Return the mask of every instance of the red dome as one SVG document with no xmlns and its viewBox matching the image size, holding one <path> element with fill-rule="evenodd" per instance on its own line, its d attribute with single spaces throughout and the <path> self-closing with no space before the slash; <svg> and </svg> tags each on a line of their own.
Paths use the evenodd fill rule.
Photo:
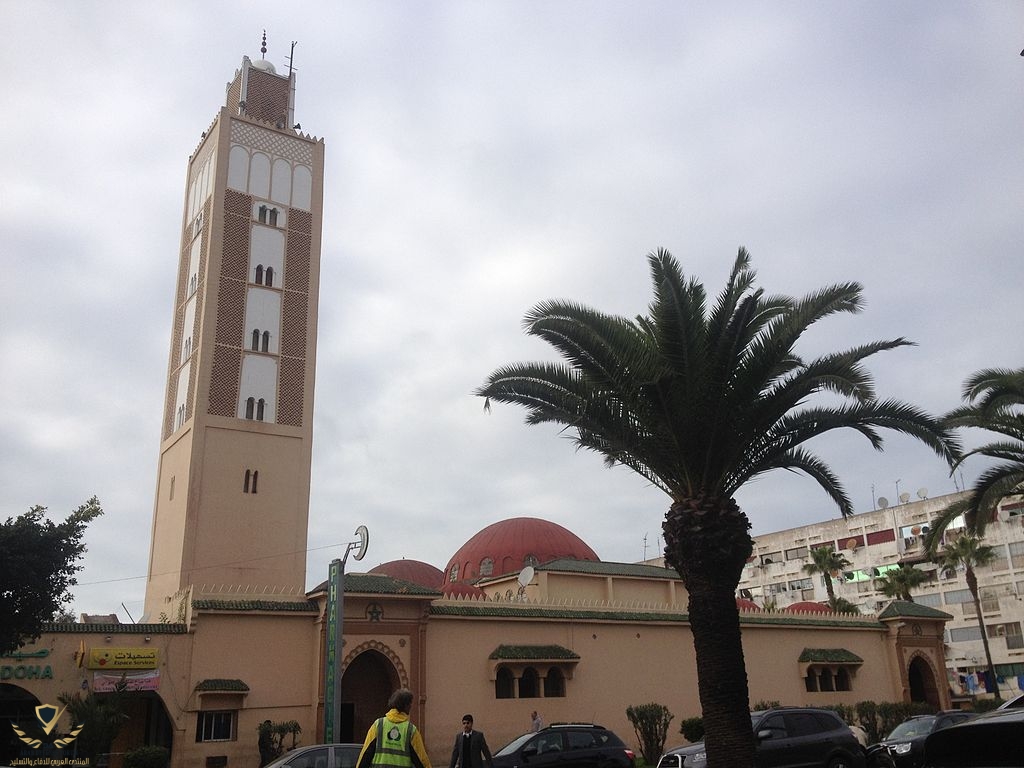
<svg viewBox="0 0 1024 768">
<path fill-rule="evenodd" d="M 440 590 L 443 580 L 443 572 L 434 566 L 421 561 L 401 559 L 381 564 L 371 569 L 368 573 L 388 576 L 393 578 L 405 580 L 430 589 Z"/>
<path fill-rule="evenodd" d="M 808 601 L 794 603 L 785 607 L 781 610 L 794 613 L 830 613 L 833 611 L 828 604 Z"/>
<path fill-rule="evenodd" d="M 736 602 L 737 608 L 741 611 L 762 611 L 761 607 L 756 604 L 753 600 L 745 598 L 736 598 Z"/>
<path fill-rule="evenodd" d="M 517 572 L 527 565 L 537 565 L 561 558 L 592 561 L 600 561 L 595 552 L 576 535 L 562 526 L 542 519 L 522 517 L 501 521 L 484 528 L 467 541 L 448 562 L 444 572 L 445 583 L 460 582 L 472 582 L 482 577 L 498 576 Z"/>
</svg>

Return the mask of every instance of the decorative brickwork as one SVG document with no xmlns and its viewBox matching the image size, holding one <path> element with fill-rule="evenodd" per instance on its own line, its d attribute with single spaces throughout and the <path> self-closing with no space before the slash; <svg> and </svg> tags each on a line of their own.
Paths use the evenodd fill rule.
<svg viewBox="0 0 1024 768">
<path fill-rule="evenodd" d="M 230 347 L 225 345 L 215 344 L 210 386 L 208 414 L 227 417 L 236 417 L 242 351 L 240 347 Z"/>
<path fill-rule="evenodd" d="M 241 98 L 241 70 L 235 72 L 235 76 L 228 88 L 225 103 L 231 113 L 236 113 L 238 108 L 239 102 Z"/>
<path fill-rule="evenodd" d="M 224 207 L 225 213 L 245 217 L 247 220 L 251 218 L 252 212 L 251 208 L 253 199 L 250 195 L 230 189 L 226 189 L 224 197 Z"/>
<path fill-rule="evenodd" d="M 280 157 L 292 162 L 311 166 L 313 162 L 313 143 L 309 140 L 300 139 L 269 128 L 265 128 L 238 120 L 233 120 L 231 124 L 231 142 L 269 153 L 273 158 Z"/>
<path fill-rule="evenodd" d="M 290 426 L 301 427 L 303 423 L 303 419 L 305 380 L 305 361 L 301 358 L 286 357 L 281 356 L 278 370 L 279 380 L 278 384 L 277 423 Z"/>
<path fill-rule="evenodd" d="M 310 288 L 310 267 L 311 237 L 289 229 L 287 234 L 284 285 L 285 290 L 308 293 Z"/>
<path fill-rule="evenodd" d="M 248 79 L 244 96 L 246 104 L 245 111 L 248 116 L 264 122 L 284 124 L 287 119 L 289 102 L 290 82 L 288 78 L 282 77 L 251 67 L 248 70 Z"/>
<path fill-rule="evenodd" d="M 295 208 L 289 208 L 288 215 L 288 226 L 290 230 L 303 233 L 309 235 L 312 233 L 312 213 L 310 212 Z"/>
<path fill-rule="evenodd" d="M 282 295 L 282 322 L 281 327 L 280 354 L 304 359 L 306 355 L 308 311 L 308 294 L 291 291 L 285 291 Z"/>
</svg>

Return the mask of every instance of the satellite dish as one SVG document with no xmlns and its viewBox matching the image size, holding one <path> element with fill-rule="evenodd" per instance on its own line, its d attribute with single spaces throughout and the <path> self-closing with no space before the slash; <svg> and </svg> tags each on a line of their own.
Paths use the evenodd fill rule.
<svg viewBox="0 0 1024 768">
<path fill-rule="evenodd" d="M 359 539 L 357 552 L 353 556 L 356 561 L 361 560 L 365 556 L 368 544 L 368 528 L 364 525 L 359 525 L 355 532 Z"/>
<path fill-rule="evenodd" d="M 533 566 L 525 566 L 520 573 L 517 580 L 521 587 L 525 587 L 531 582 L 535 574 L 535 570 Z"/>
<path fill-rule="evenodd" d="M 899 499 L 901 503 L 906 503 L 908 502 L 910 498 L 910 494 L 906 492 L 904 492 L 900 494 Z"/>
<path fill-rule="evenodd" d="M 917 497 L 923 500 L 928 498 L 928 492 L 927 488 L 923 487 L 917 490 Z"/>
<path fill-rule="evenodd" d="M 886 509 L 889 505 L 889 500 L 885 497 L 879 497 L 877 500 L 878 507 L 881 509 Z"/>
</svg>

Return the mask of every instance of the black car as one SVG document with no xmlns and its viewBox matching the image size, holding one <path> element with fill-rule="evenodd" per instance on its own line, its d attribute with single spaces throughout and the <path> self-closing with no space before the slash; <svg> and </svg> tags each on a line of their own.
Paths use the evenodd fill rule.
<svg viewBox="0 0 1024 768">
<path fill-rule="evenodd" d="M 325 744 L 299 747 L 290 751 L 268 764 L 265 768 L 354 768 L 363 744 L 349 743 Z"/>
<path fill-rule="evenodd" d="M 633 768 L 634 752 L 613 732 L 598 724 L 551 724 L 537 732 L 531 732 L 518 737 L 493 754 L 493 768 L 548 768 L 556 765 L 560 768 Z"/>
<path fill-rule="evenodd" d="M 782 707 L 769 710 L 751 712 L 751 722 L 756 738 L 755 760 L 757 768 L 862 768 L 865 764 L 864 752 L 848 725 L 832 710 L 802 707 Z M 677 748 L 664 753 L 657 768 L 693 768 L 707 765 L 704 743 L 698 744 Z"/>
<path fill-rule="evenodd" d="M 926 768 L 1004 768 L 1008 766 L 1024 766 L 1024 707 L 997 710 L 979 715 L 963 723 L 933 733 L 926 738 L 924 748 Z"/>
<path fill-rule="evenodd" d="M 965 721 L 973 717 L 973 713 L 957 710 L 947 710 L 931 715 L 923 715 L 911 717 L 896 727 L 881 743 L 890 747 L 890 752 L 897 768 L 920 768 L 924 763 L 924 744 L 927 737 L 932 733 Z"/>
</svg>

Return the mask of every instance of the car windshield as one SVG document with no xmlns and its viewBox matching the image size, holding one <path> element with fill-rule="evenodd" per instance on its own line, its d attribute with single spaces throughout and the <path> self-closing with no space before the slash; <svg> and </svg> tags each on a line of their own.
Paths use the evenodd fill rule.
<svg viewBox="0 0 1024 768">
<path fill-rule="evenodd" d="M 521 735 L 495 753 L 495 756 L 502 756 L 514 753 L 532 737 L 537 734 L 531 733 Z"/>
<path fill-rule="evenodd" d="M 922 716 L 905 721 L 892 730 L 886 740 L 909 739 L 929 734 L 933 727 L 935 720 L 935 716 Z"/>
</svg>

